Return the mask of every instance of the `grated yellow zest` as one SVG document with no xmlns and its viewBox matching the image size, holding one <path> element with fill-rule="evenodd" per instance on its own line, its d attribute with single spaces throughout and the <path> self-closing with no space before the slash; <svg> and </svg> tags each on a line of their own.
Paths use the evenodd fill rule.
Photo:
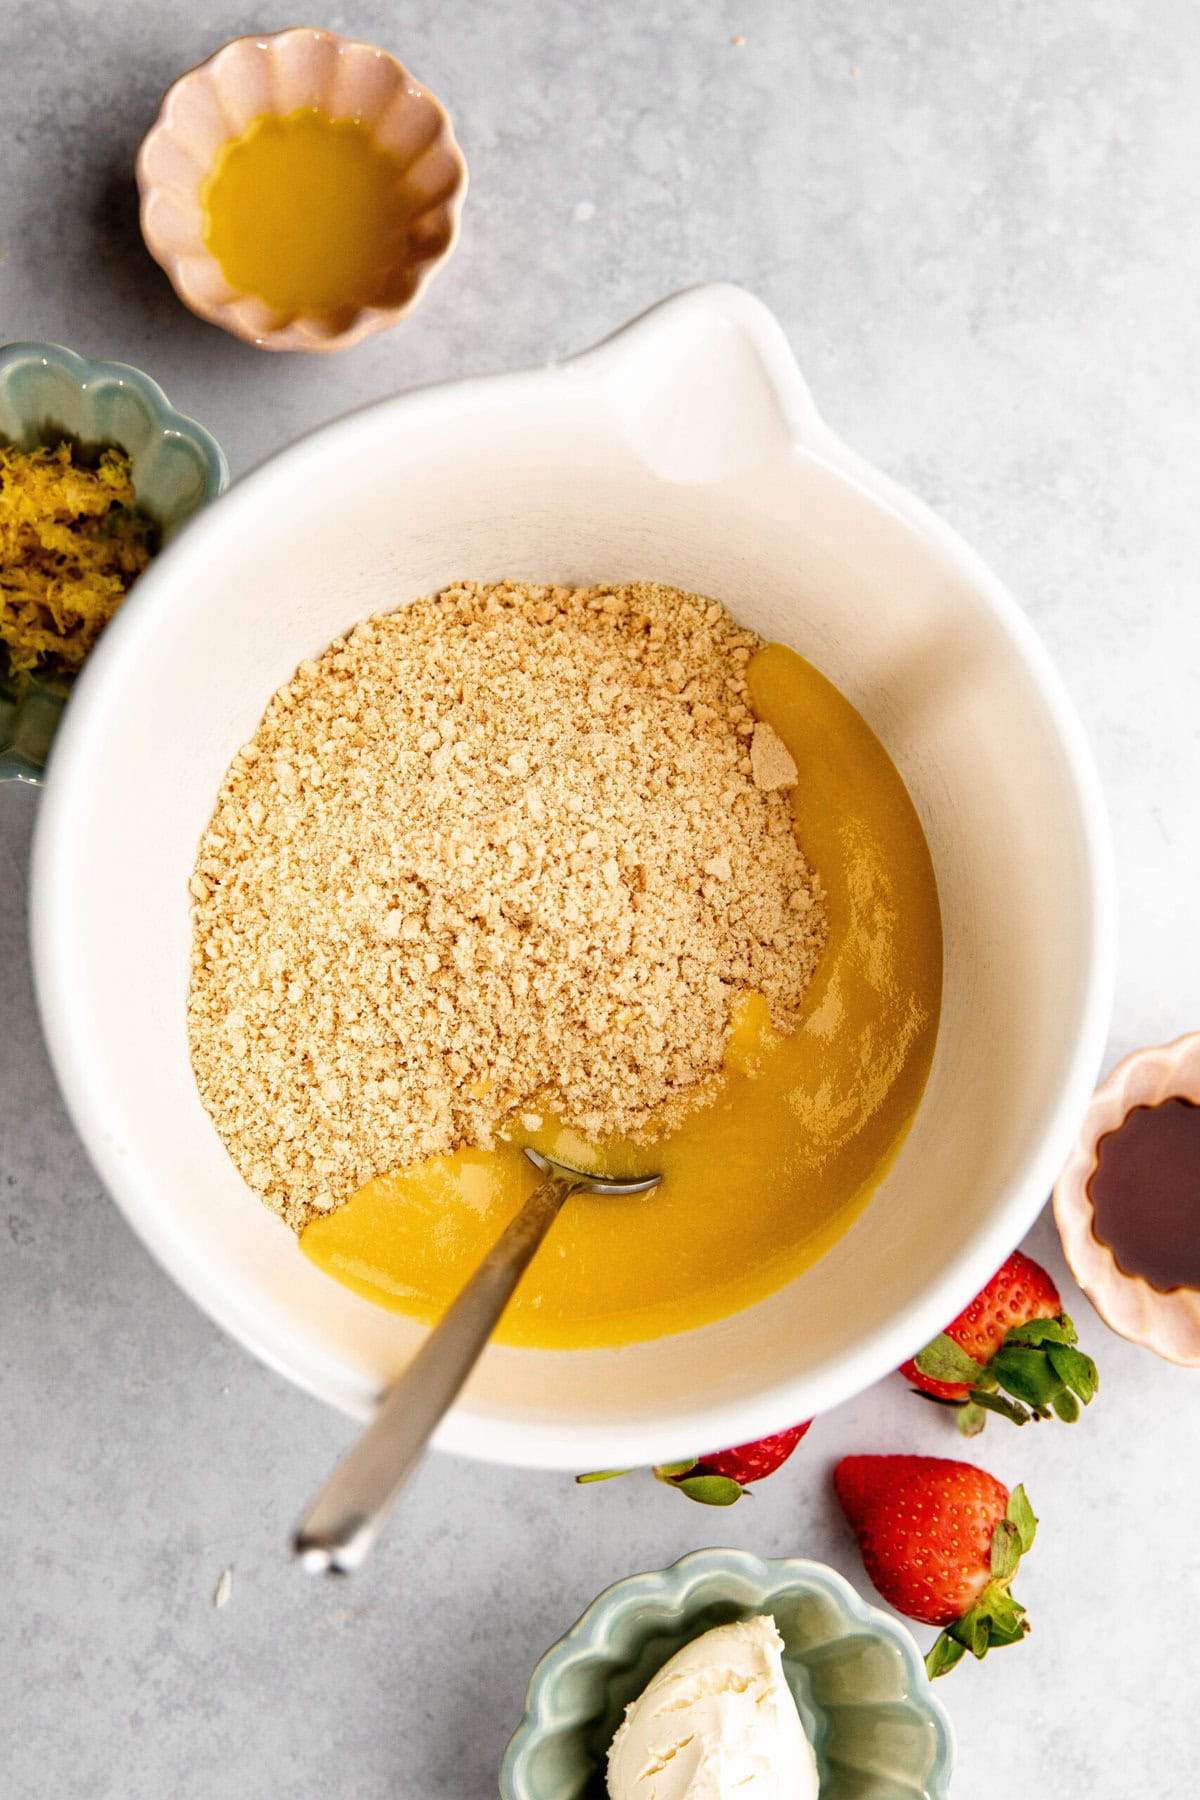
<svg viewBox="0 0 1200 1800">
<path fill-rule="evenodd" d="M 118 447 L 103 450 L 96 468 L 81 467 L 69 443 L 27 450 L 0 447 L 0 639 L 7 648 L 10 671 L 20 673 L 38 668 L 69 673 L 77 671 L 134 581 L 152 558 L 156 528 L 136 510 L 129 455 Z"/>
</svg>

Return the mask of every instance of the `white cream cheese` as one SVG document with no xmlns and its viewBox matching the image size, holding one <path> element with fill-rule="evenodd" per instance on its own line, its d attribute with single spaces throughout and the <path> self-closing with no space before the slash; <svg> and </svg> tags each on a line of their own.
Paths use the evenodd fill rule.
<svg viewBox="0 0 1200 1800">
<path fill-rule="evenodd" d="M 687 1645 L 666 1663 L 629 1708 L 609 1750 L 608 1789 L 611 1800 L 771 1800 L 817 1800 L 819 1787 L 815 1758 L 784 1676 L 781 1661 L 782 1640 L 772 1618 L 761 1616 L 712 1629 Z"/>
</svg>

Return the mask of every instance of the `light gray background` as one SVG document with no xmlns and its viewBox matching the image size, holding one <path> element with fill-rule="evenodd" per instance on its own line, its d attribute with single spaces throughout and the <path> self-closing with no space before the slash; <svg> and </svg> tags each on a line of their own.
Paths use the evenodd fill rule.
<svg viewBox="0 0 1200 1800">
<path fill-rule="evenodd" d="M 0 339 L 43 338 L 141 364 L 224 442 L 236 473 L 307 427 L 364 399 L 435 378 L 541 360 L 585 345 L 668 291 L 714 276 L 745 282 L 778 310 L 825 413 L 850 441 L 944 512 L 1013 586 L 1059 661 L 1091 731 L 1111 804 L 1120 870 L 1124 944 L 1110 1056 L 1200 1024 L 1197 924 L 1200 677 L 1200 21 L 1190 0 L 965 0 L 707 0 L 702 4 L 382 0 L 305 17 L 394 49 L 450 106 L 473 172 L 461 249 L 414 320 L 342 357 L 274 359 L 243 347 L 185 313 L 139 243 L 131 178 L 133 153 L 167 81 L 234 34 L 299 22 L 282 8 L 105 0 L 4 0 L 0 12 Z M 956 1450 L 954 1431 L 892 1379 L 819 1423 L 787 1472 L 729 1513 L 706 1513 L 642 1479 L 577 1492 L 569 1482 L 431 1459 L 368 1574 L 344 1586 L 315 1585 L 286 1561 L 286 1527 L 350 1434 L 348 1425 L 250 1361 L 180 1297 L 127 1231 L 97 1183 L 64 1116 L 40 1041 L 28 979 L 23 911 L 34 793 L 0 789 L 0 1092 L 3 1582 L 0 1604 L 0 1788 L 15 1800 L 325 1800 L 484 1800 L 537 1657 L 606 1582 L 711 1541 L 825 1558 L 862 1581 L 855 1550 L 829 1499 L 830 1464 L 846 1449 Z M 1019 1585 L 1035 1636 L 944 1683 L 961 1741 L 957 1794 L 967 1800 L 1124 1800 L 1130 1790 L 1190 1800 L 1200 1778 L 1197 1376 L 1172 1369 L 1110 1336 L 1070 1286 L 1067 1300 L 1103 1365 L 1103 1395 L 1077 1429 L 990 1430 L 977 1454 L 1006 1480 L 1024 1477 L 1044 1525 Z M 1062 1273 L 1053 1227 L 1044 1217 L 1031 1246 Z M 229 1605 L 212 1604 L 224 1568 L 234 1569 Z"/>
</svg>

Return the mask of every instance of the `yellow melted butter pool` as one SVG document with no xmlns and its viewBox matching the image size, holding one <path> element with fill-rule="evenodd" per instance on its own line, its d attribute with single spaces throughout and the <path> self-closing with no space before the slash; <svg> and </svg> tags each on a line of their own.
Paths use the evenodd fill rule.
<svg viewBox="0 0 1200 1800">
<path fill-rule="evenodd" d="M 286 115 L 264 114 L 222 147 L 201 193 L 205 241 L 232 289 L 255 296 L 282 315 L 336 316 L 340 310 L 394 301 L 408 255 L 408 224 L 413 208 L 405 187 L 405 165 L 378 145 L 368 126 L 355 119 L 334 119 L 315 107 L 301 107 Z"/>
<path fill-rule="evenodd" d="M 553 1124 L 489 1151 L 467 1150 L 371 1181 L 336 1212 L 313 1221 L 300 1237 L 303 1251 L 323 1271 L 378 1304 L 429 1323 L 439 1317 L 538 1178 L 519 1147 L 526 1142 L 573 1163 L 612 1173 L 663 1172 L 660 1188 L 642 1197 L 572 1197 L 521 1284 L 496 1336 L 504 1343 L 551 1348 L 607 1347 L 705 1325 L 769 1295 L 817 1261 L 848 1229 L 892 1164 L 916 1113 L 932 1059 L 941 999 L 942 939 L 936 880 L 919 820 L 898 772 L 860 714 L 812 665 L 782 645 L 767 645 L 748 665 L 751 705 L 785 741 L 801 772 L 791 800 L 798 841 L 824 887 L 829 936 L 796 1030 L 786 1037 L 773 1031 L 762 996 L 747 994 L 736 1003 L 721 1092 L 675 1132 L 649 1146 L 613 1141 L 594 1146 Z"/>
</svg>

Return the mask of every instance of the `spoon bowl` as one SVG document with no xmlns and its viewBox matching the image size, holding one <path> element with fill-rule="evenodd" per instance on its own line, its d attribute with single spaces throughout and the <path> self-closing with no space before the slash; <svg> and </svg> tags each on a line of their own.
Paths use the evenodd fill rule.
<svg viewBox="0 0 1200 1800">
<path fill-rule="evenodd" d="M 573 1184 L 572 1191 L 603 1195 L 626 1196 L 649 1192 L 660 1184 L 662 1177 L 659 1173 L 635 1178 L 608 1177 L 580 1170 L 571 1165 L 537 1151 L 527 1146 L 523 1155 L 544 1175 L 552 1174 Z"/>
</svg>

